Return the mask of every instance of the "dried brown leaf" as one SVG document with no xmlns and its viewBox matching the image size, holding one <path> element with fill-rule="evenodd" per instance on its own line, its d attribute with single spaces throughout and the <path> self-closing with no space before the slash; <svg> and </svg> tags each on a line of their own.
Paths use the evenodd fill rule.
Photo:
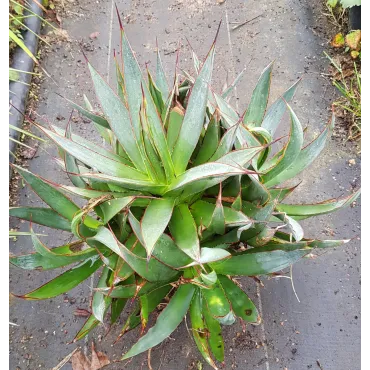
<svg viewBox="0 0 370 370">
<path fill-rule="evenodd" d="M 86 357 L 81 351 L 77 351 L 72 357 L 72 369 L 75 370 L 91 370 L 90 363 L 90 362 Z"/>
<path fill-rule="evenodd" d="M 100 369 L 109 364 L 110 364 L 110 362 L 107 356 L 102 352 L 96 352 L 94 343 L 92 343 L 92 353 L 91 370 L 96 370 Z"/>
<path fill-rule="evenodd" d="M 90 316 L 91 313 L 89 311 L 85 309 L 78 308 L 74 311 L 74 315 L 77 316 L 82 317 L 86 317 Z"/>
<path fill-rule="evenodd" d="M 76 352 L 72 357 L 72 370 L 98 370 L 111 363 L 108 358 L 103 352 L 95 351 L 95 346 L 93 341 L 91 347 L 92 350 L 91 361 L 80 351 Z"/>
</svg>

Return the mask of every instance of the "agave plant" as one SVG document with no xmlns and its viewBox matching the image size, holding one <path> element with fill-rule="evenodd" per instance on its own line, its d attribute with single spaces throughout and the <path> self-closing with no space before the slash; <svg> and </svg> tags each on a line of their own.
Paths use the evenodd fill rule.
<svg viewBox="0 0 370 370">
<path fill-rule="evenodd" d="M 263 71 L 245 113 L 240 116 L 228 102 L 228 95 L 235 85 L 235 81 L 219 95 L 211 87 L 211 76 L 215 52 L 215 41 L 202 64 L 193 52 L 196 75 L 175 72 L 174 84 L 169 88 L 158 51 L 156 78 L 148 70 L 146 79 L 142 73 L 121 24 L 122 62 L 115 57 L 117 76 L 117 92 L 109 86 L 91 64 L 87 63 L 102 113 L 96 112 L 85 97 L 86 108 L 71 102 L 74 108 L 91 120 L 110 148 L 100 146 L 72 133 L 71 124 L 64 130 L 55 126 L 47 128 L 35 122 L 36 126 L 58 146 L 60 158 L 58 162 L 66 171 L 73 186 L 53 183 L 15 165 L 19 174 L 50 208 L 16 207 L 10 210 L 10 215 L 45 226 L 72 232 L 75 241 L 50 250 L 31 229 L 30 233 L 36 253 L 11 257 L 11 263 L 21 268 L 48 270 L 78 264 L 41 287 L 19 297 L 30 300 L 49 299 L 72 289 L 101 268 L 101 274 L 91 302 L 91 315 L 76 336 L 76 342 L 105 320 L 110 307 L 110 324 L 117 321 L 127 301 L 136 301 L 119 337 L 141 324 L 142 336 L 121 359 L 127 359 L 158 345 L 174 331 L 189 310 L 193 335 L 198 349 L 209 364 L 216 369 L 216 361 L 224 361 L 224 347 L 220 325 L 231 325 L 237 318 L 257 325 L 261 320 L 255 305 L 232 277 L 266 275 L 284 269 L 317 248 L 326 248 L 340 245 L 347 240 L 314 240 L 305 238 L 299 220 L 331 212 L 348 205 L 358 197 L 359 191 L 346 198 L 329 200 L 318 204 L 287 204 L 283 201 L 297 186 L 277 187 L 304 170 L 321 152 L 334 124 L 333 118 L 315 140 L 304 146 L 302 126 L 289 104 L 299 83 L 295 84 L 267 109 L 272 63 Z M 273 136 L 286 110 L 290 113 L 291 131 L 280 151 L 272 152 Z M 148 317 L 166 297 L 168 302 L 153 326 L 147 331 Z M 87 203 L 82 208 L 77 205 L 64 194 L 81 197 Z"/>
</svg>

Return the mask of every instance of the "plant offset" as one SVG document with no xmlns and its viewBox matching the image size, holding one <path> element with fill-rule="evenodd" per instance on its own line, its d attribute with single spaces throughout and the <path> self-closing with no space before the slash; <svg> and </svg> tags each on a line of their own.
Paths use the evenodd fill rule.
<svg viewBox="0 0 370 370">
<path fill-rule="evenodd" d="M 90 119 L 110 148 L 99 146 L 73 133 L 69 123 L 65 131 L 55 126 L 47 128 L 35 123 L 57 146 L 61 157 L 58 161 L 70 178 L 72 186 L 55 184 L 15 165 L 18 173 L 50 208 L 22 207 L 11 208 L 10 214 L 33 223 L 71 232 L 75 239 L 69 244 L 50 249 L 42 242 L 42 236 L 30 231 L 35 253 L 10 258 L 12 264 L 25 269 L 49 270 L 76 264 L 44 285 L 19 297 L 30 300 L 49 299 L 72 289 L 100 269 L 101 274 L 93 295 L 90 316 L 75 337 L 75 341 L 82 338 L 100 323 L 104 323 L 110 310 L 110 323 L 115 324 L 127 302 L 131 312 L 119 336 L 140 325 L 141 337 L 121 359 L 126 359 L 146 351 L 162 342 L 175 330 L 188 312 L 195 342 L 206 361 L 214 368 L 224 360 L 224 347 L 220 325 L 232 325 L 237 319 L 258 325 L 261 319 L 254 304 L 232 277 L 266 275 L 285 269 L 308 254 L 315 248 L 328 248 L 343 244 L 348 240 L 314 240 L 305 238 L 299 220 L 331 212 L 351 204 L 359 196 L 359 191 L 346 198 L 330 200 L 316 204 L 285 204 L 284 200 L 297 187 L 280 185 L 303 171 L 321 152 L 334 124 L 332 119 L 314 141 L 304 145 L 302 125 L 288 104 L 297 88 L 298 81 L 267 109 L 272 67 L 272 63 L 264 70 L 254 90 L 247 110 L 241 116 L 228 104 L 228 97 L 238 79 L 218 95 L 210 86 L 215 52 L 215 42 L 202 64 L 193 52 L 195 77 L 185 72 L 176 74 L 171 85 L 167 82 L 158 52 L 155 79 L 148 70 L 146 79 L 142 74 L 121 25 L 122 59 L 116 58 L 117 83 L 115 92 L 88 62 L 92 80 L 103 114 L 95 112 L 87 99 L 85 108 L 71 102 L 74 108 Z M 272 152 L 273 136 L 287 109 L 290 115 L 290 133 L 276 153 Z M 166 297 L 168 302 L 152 327 L 147 331 L 148 317 Z M 87 203 L 81 208 L 64 194 L 80 197 Z"/>
</svg>

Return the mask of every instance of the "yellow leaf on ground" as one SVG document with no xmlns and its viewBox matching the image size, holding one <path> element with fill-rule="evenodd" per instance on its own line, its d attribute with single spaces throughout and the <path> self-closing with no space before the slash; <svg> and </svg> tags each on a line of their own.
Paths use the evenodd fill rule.
<svg viewBox="0 0 370 370">
<path fill-rule="evenodd" d="M 345 43 L 345 41 L 344 37 L 342 33 L 339 33 L 335 35 L 331 43 L 331 44 L 333 47 L 338 48 L 343 47 Z"/>
<path fill-rule="evenodd" d="M 345 41 L 348 47 L 352 50 L 354 50 L 359 51 L 360 49 L 361 36 L 361 32 L 360 30 L 356 30 L 351 32 L 346 36 Z"/>
</svg>

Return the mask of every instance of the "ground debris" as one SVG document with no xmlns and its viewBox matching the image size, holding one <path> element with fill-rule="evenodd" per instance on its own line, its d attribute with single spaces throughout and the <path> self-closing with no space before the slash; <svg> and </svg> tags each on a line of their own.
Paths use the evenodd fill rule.
<svg viewBox="0 0 370 370">
<path fill-rule="evenodd" d="M 91 314 L 88 310 L 80 308 L 78 308 L 74 311 L 74 315 L 76 316 L 83 317 L 89 317 Z"/>
<path fill-rule="evenodd" d="M 94 342 L 92 342 L 91 348 L 92 350 L 91 361 L 79 350 L 73 354 L 72 358 L 72 370 L 98 370 L 111 363 L 106 355 L 102 352 L 96 352 Z"/>
</svg>

